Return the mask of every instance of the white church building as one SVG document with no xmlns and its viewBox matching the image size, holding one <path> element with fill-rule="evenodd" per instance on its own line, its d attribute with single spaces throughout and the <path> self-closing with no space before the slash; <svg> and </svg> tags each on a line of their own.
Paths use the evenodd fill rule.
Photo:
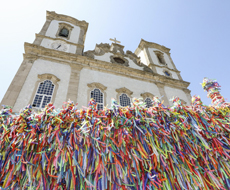
<svg viewBox="0 0 230 190">
<path fill-rule="evenodd" d="M 84 52 L 84 44 L 88 26 L 87 22 L 78 20 L 69 16 L 59 14 L 47 11 L 46 21 L 40 33 L 36 34 L 36 39 L 32 44 L 25 43 L 25 48 L 24 59 L 2 100 L 1 104 L 12 106 L 14 112 L 18 112 L 30 103 L 36 109 L 41 109 L 49 102 L 53 102 L 56 108 L 61 108 L 64 102 L 71 100 L 78 104 L 80 108 L 87 105 L 90 98 L 94 98 L 98 104 L 98 109 L 102 109 L 103 107 L 111 104 L 111 98 L 115 98 L 121 106 L 129 106 L 132 98 L 134 97 L 138 98 L 142 97 L 147 104 L 147 106 L 151 106 L 151 101 L 154 96 L 162 97 L 164 101 L 164 105 L 171 105 L 170 99 L 174 96 L 178 96 L 189 106 L 191 99 L 190 91 L 188 87 L 190 83 L 183 80 L 171 58 L 170 49 L 164 46 L 141 39 L 140 43 L 134 52 L 128 51 L 124 52 L 124 46 L 120 45 L 116 39 L 111 45 L 106 43 L 97 44 L 94 50 Z"/>
</svg>

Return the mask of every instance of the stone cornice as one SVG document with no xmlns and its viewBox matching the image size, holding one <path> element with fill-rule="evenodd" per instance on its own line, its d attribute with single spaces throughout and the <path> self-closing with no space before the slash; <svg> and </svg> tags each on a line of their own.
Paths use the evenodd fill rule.
<svg viewBox="0 0 230 190">
<path fill-rule="evenodd" d="M 55 83 L 59 82 L 61 80 L 54 75 L 49 73 L 45 73 L 45 74 L 38 75 L 38 78 L 42 80 L 48 79 Z"/>
<path fill-rule="evenodd" d="M 135 50 L 135 54 L 137 54 L 142 50 L 145 48 L 155 48 L 162 51 L 162 52 L 169 53 L 170 49 L 162 45 L 160 45 L 156 43 L 146 41 L 142 39 L 141 40 L 138 46 L 139 47 Z"/>
<path fill-rule="evenodd" d="M 94 83 L 87 84 L 88 87 L 93 88 L 98 88 L 104 91 L 108 88 L 103 85 L 104 84 L 94 82 Z"/>
<path fill-rule="evenodd" d="M 78 47 L 84 48 L 84 45 L 79 44 L 70 42 L 65 39 L 61 38 L 54 38 L 47 36 L 42 35 L 40 34 L 36 34 L 36 37 L 45 38 L 52 40 L 55 40 L 53 41 L 58 40 L 59 40 L 71 45 L 74 45 Z"/>
<path fill-rule="evenodd" d="M 142 93 L 140 94 L 144 101 L 146 98 L 150 98 L 153 99 L 154 95 L 152 93 L 146 92 L 144 93 Z"/>
<path fill-rule="evenodd" d="M 48 49 L 34 44 L 26 43 L 25 44 L 25 57 L 33 57 L 37 56 L 37 58 L 43 59 L 70 65 L 70 66 L 74 64 L 79 65 L 83 67 L 96 70 L 113 74 L 122 76 L 126 76 L 134 79 L 146 81 L 154 83 L 159 83 L 163 85 L 169 86 L 180 89 L 187 89 L 190 83 L 188 82 L 170 78 L 157 74 L 154 73 L 154 75 L 151 73 L 128 67 L 122 66 L 124 65 L 113 64 L 109 62 L 98 60 L 93 59 L 88 57 L 69 53 L 57 51 L 58 50 Z"/>
<path fill-rule="evenodd" d="M 51 11 L 47 11 L 47 17 L 46 15 L 47 20 L 55 20 L 68 22 L 76 26 L 78 26 L 84 29 L 85 30 L 85 34 L 88 28 L 88 23 L 85 21 L 84 20 L 82 21 L 76 20 L 78 19 L 65 15 L 55 13 L 57 12 Z"/>
<path fill-rule="evenodd" d="M 116 92 L 120 94 L 124 93 L 130 96 L 134 93 L 125 87 L 122 88 L 116 89 Z"/>
<path fill-rule="evenodd" d="M 152 63 L 148 66 L 151 68 L 152 67 L 157 67 L 166 69 L 177 73 L 180 73 L 181 71 L 169 68 L 169 67 L 166 66 L 168 65 L 159 65 Z"/>
</svg>

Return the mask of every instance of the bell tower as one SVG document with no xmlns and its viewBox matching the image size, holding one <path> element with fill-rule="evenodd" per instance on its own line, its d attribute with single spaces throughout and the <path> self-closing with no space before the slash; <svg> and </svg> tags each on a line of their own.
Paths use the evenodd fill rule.
<svg viewBox="0 0 230 190">
<path fill-rule="evenodd" d="M 54 12 L 47 11 L 46 21 L 43 27 L 40 32 L 36 34 L 36 38 L 33 44 L 41 46 L 47 48 L 74 54 L 82 55 L 82 51 L 83 53 L 85 39 L 88 26 L 88 23 L 84 21 L 80 21 L 76 19 L 69 16 L 58 14 Z"/>
<path fill-rule="evenodd" d="M 31 104 L 34 109 L 42 109 L 49 101 L 53 102 L 56 107 L 61 107 L 63 103 L 69 99 L 76 101 L 76 96 L 78 88 L 79 74 L 82 67 L 77 64 L 73 64 L 70 58 L 77 59 L 82 56 L 84 49 L 84 45 L 88 24 L 86 21 L 80 21 L 72 17 L 47 11 L 46 20 L 44 25 L 39 33 L 37 34 L 33 43 L 25 43 L 24 46 L 25 52 L 23 55 L 24 59 L 8 89 L 2 100 L 1 104 L 12 106 L 14 112 L 19 112 L 21 108 L 25 107 L 26 105 Z"/>
</svg>

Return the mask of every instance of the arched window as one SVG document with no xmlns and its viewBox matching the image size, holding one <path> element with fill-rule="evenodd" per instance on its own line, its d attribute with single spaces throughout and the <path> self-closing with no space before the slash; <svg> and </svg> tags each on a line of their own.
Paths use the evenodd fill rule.
<svg viewBox="0 0 230 190">
<path fill-rule="evenodd" d="M 153 106 L 152 100 L 150 98 L 146 98 L 145 101 L 147 109 L 148 108 Z"/>
<path fill-rule="evenodd" d="M 123 94 L 125 93 L 121 94 L 119 97 L 120 103 L 120 105 L 124 107 L 129 106 L 131 106 L 131 102 L 129 96 L 128 98 L 127 94 Z"/>
<path fill-rule="evenodd" d="M 67 38 L 69 34 L 69 30 L 65 28 L 62 28 L 59 33 L 59 36 L 66 37 Z"/>
<path fill-rule="evenodd" d="M 153 106 L 153 101 L 152 100 L 154 96 L 153 94 L 149 92 L 144 92 L 146 93 L 142 93 L 141 96 L 146 104 L 144 105 L 148 108 Z"/>
<path fill-rule="evenodd" d="M 162 52 L 158 51 L 154 51 L 157 57 L 160 64 L 164 64 L 165 66 L 166 63 L 164 58 L 164 54 Z"/>
<path fill-rule="evenodd" d="M 51 80 L 46 80 L 42 82 L 41 82 L 38 87 L 37 91 L 35 95 L 35 98 L 34 98 L 32 106 L 38 108 L 44 108 L 46 104 L 47 105 L 50 102 L 53 94 L 54 88 L 55 87 Z"/>
<path fill-rule="evenodd" d="M 93 98 L 97 103 L 97 109 L 99 110 L 103 110 L 103 98 L 104 100 L 103 96 L 104 96 L 102 92 L 98 89 L 93 89 L 95 90 L 92 90 L 90 95 L 92 99 Z"/>
<path fill-rule="evenodd" d="M 158 54 L 157 57 L 160 63 L 163 64 L 164 64 L 164 59 L 162 55 Z"/>
</svg>

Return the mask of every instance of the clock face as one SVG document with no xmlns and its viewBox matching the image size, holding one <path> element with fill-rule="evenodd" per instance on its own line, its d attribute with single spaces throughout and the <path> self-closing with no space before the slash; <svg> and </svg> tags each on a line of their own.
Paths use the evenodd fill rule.
<svg viewBox="0 0 230 190">
<path fill-rule="evenodd" d="M 52 49 L 62 51 L 67 51 L 68 48 L 66 43 L 65 43 L 61 41 L 56 41 L 52 43 L 51 46 Z"/>
</svg>

